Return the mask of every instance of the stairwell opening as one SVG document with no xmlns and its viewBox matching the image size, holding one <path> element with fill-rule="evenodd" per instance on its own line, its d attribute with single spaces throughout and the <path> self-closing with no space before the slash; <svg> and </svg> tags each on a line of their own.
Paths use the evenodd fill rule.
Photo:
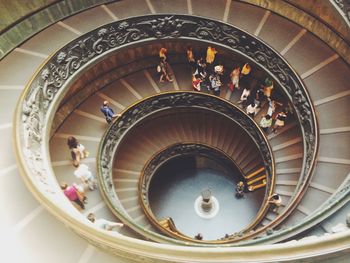
<svg viewBox="0 0 350 263">
<path fill-rule="evenodd" d="M 235 198 L 235 188 L 237 183 L 242 180 L 243 176 L 235 165 L 228 166 L 224 164 L 219 160 L 208 156 L 201 156 L 197 154 L 191 154 L 184 156 L 176 157 L 163 164 L 156 172 L 151 181 L 149 191 L 149 201 L 152 212 L 159 219 L 168 217 L 172 218 L 178 230 L 182 233 L 190 237 L 195 237 L 199 232 L 203 236 L 203 240 L 214 240 L 226 237 L 225 235 L 238 232 L 249 224 L 255 217 L 261 205 L 264 198 L 264 190 L 262 189 L 246 194 L 243 198 Z M 200 205 L 202 198 L 202 193 L 207 190 L 211 191 L 211 198 L 213 202 L 212 207 L 208 212 L 202 211 Z"/>
</svg>

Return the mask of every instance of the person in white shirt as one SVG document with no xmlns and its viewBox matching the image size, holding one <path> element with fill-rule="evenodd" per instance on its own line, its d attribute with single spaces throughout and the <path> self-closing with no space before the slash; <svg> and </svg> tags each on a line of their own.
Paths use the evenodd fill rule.
<svg viewBox="0 0 350 263">
<path fill-rule="evenodd" d="M 257 112 L 257 103 L 256 105 L 253 101 L 251 104 L 247 106 L 246 111 L 247 114 L 252 118 L 254 118 Z"/>
<path fill-rule="evenodd" d="M 85 185 L 91 190 L 93 190 L 97 189 L 97 183 L 95 178 L 90 171 L 88 166 L 84 164 L 79 164 L 74 172 L 74 175 Z"/>
<path fill-rule="evenodd" d="M 245 106 L 249 95 L 250 95 L 250 90 L 246 88 L 245 87 L 242 93 L 239 101 L 238 102 L 238 103 L 243 105 L 244 106 Z"/>
<path fill-rule="evenodd" d="M 98 219 L 97 220 L 95 216 L 93 213 L 89 213 L 87 217 L 88 220 L 95 224 L 98 228 L 109 231 L 118 231 L 125 225 L 122 223 L 112 222 L 102 218 Z"/>
<path fill-rule="evenodd" d="M 278 207 L 280 207 L 282 204 L 282 199 L 280 195 L 278 194 L 274 194 L 270 196 L 268 200 L 269 204 L 272 205 L 272 211 L 277 213 Z"/>
</svg>

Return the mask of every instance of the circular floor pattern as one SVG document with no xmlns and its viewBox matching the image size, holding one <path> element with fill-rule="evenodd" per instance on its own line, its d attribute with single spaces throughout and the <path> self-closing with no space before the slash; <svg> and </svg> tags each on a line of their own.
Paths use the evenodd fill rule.
<svg viewBox="0 0 350 263">
<path fill-rule="evenodd" d="M 211 196 L 212 206 L 212 208 L 208 211 L 203 210 L 201 205 L 202 201 L 202 195 L 198 196 L 194 203 L 194 208 L 197 215 L 202 218 L 207 219 L 211 219 L 215 217 L 218 214 L 220 207 L 219 203 L 216 197 L 215 196 Z"/>
<path fill-rule="evenodd" d="M 233 174 L 229 176 L 224 174 L 220 171 L 207 168 L 195 168 L 185 161 L 181 159 L 181 163 L 176 162 L 162 168 L 157 175 L 164 175 L 154 177 L 150 185 L 149 198 L 152 212 L 159 220 L 168 217 L 172 218 L 178 230 L 188 236 L 193 237 L 199 233 L 203 235 L 203 240 L 213 240 L 221 238 L 228 234 L 238 232 L 251 223 L 259 209 L 264 195 L 264 190 L 262 189 L 255 192 L 246 194 L 244 198 L 238 200 L 235 196 L 235 186 L 239 177 Z M 215 216 L 210 219 L 199 216 L 193 207 L 198 197 L 205 188 L 210 190 L 220 206 Z"/>
</svg>

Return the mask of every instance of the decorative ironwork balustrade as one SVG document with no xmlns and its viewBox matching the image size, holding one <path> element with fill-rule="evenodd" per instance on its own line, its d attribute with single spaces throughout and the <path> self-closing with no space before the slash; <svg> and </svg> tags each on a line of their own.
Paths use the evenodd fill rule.
<svg viewBox="0 0 350 263">
<path fill-rule="evenodd" d="M 180 15 L 169 15 L 163 14 L 138 17 L 117 21 L 99 28 L 83 35 L 68 44 L 50 57 L 38 71 L 26 88 L 18 105 L 15 122 L 17 153 L 24 173 L 29 182 L 36 188 L 41 198 L 53 204 L 57 204 L 57 195 L 62 195 L 53 174 L 48 157 L 48 144 L 50 128 L 54 114 L 62 98 L 69 88 L 70 83 L 78 77 L 80 72 L 118 49 L 144 42 L 156 41 L 162 39 L 186 39 L 202 41 L 222 46 L 245 56 L 248 60 L 264 69 L 282 88 L 292 103 L 302 131 L 304 140 L 304 157 L 300 180 L 297 186 L 297 190 L 301 194 L 292 198 L 291 205 L 274 222 L 281 222 L 293 209 L 301 199 L 302 194 L 310 181 L 318 145 L 317 123 L 314 111 L 308 94 L 301 80 L 284 59 L 266 44 L 243 31 L 228 24 L 199 17 Z M 105 157 L 103 161 L 105 166 L 111 161 Z M 125 129 L 124 124 L 120 123 L 120 129 Z"/>
<path fill-rule="evenodd" d="M 234 160 L 221 150 L 207 145 L 196 143 L 177 143 L 167 147 L 153 155 L 144 167 L 139 179 L 139 193 L 142 209 L 152 224 L 159 229 L 159 230 L 172 237 L 189 241 L 204 243 L 207 241 L 199 241 L 196 239 L 183 234 L 176 228 L 174 222 L 171 220 L 173 227 L 164 227 L 163 221 L 157 220 L 151 209 L 151 205 L 149 202 L 149 196 L 150 184 L 154 175 L 155 175 L 164 164 L 175 158 L 185 156 L 206 157 L 218 163 L 228 171 L 239 171 L 243 181 L 244 174 Z M 257 215 L 257 217 L 254 221 L 254 225 L 258 224 L 263 219 L 262 215 L 265 214 L 267 206 L 265 206 Z M 210 243 L 222 243 L 223 238 L 221 241 L 213 241 Z M 264 199 L 265 203 L 267 202 L 267 198 Z M 230 240 L 226 240 L 224 241 L 230 242 Z M 269 186 L 270 189 L 274 187 Z"/>
<path fill-rule="evenodd" d="M 266 138 L 255 122 L 245 114 L 242 110 L 230 103 L 220 98 L 202 93 L 194 92 L 167 92 L 147 98 L 127 109 L 109 128 L 101 141 L 99 152 L 99 165 L 100 181 L 105 196 L 118 216 L 128 218 L 128 215 L 119 201 L 114 187 L 112 167 L 115 155 L 118 151 L 118 146 L 123 140 L 123 139 L 131 129 L 146 119 L 157 113 L 164 112 L 175 111 L 178 109 L 200 109 L 204 111 L 212 111 L 218 114 L 223 115 L 241 127 L 256 145 L 260 152 L 261 158 L 264 163 L 267 176 L 266 196 L 270 195 L 273 191 L 274 181 L 274 164 L 272 152 Z M 257 218 L 254 225 L 258 224 L 267 210 L 268 206 L 266 203 L 258 213 Z M 147 189 L 143 188 L 141 192 L 144 201 L 147 195 Z M 144 231 L 139 229 L 135 226 L 135 231 Z M 185 147 L 181 150 L 189 149 Z"/>
<path fill-rule="evenodd" d="M 349 26 L 350 22 L 350 1 L 348 0 L 332 0 L 329 2 L 333 3 L 334 6 L 336 6 L 340 13 L 343 17 L 345 21 L 346 21 Z"/>
</svg>

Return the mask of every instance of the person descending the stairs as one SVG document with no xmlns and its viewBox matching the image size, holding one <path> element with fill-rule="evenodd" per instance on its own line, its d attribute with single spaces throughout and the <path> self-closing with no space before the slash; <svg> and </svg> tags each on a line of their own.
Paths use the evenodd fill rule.
<svg viewBox="0 0 350 263">
<path fill-rule="evenodd" d="M 123 223 L 113 222 L 107 220 L 102 218 L 96 219 L 94 213 L 89 213 L 87 217 L 87 219 L 93 223 L 94 223 L 94 225 L 101 229 L 109 231 L 114 231 L 112 230 L 119 232 L 119 231 L 124 225 Z"/>
<path fill-rule="evenodd" d="M 109 103 L 108 101 L 104 101 L 103 104 L 100 109 L 103 114 L 105 115 L 106 121 L 109 125 L 112 121 L 112 120 L 116 118 L 122 116 L 119 114 L 115 114 L 113 110 L 109 105 Z"/>
</svg>

